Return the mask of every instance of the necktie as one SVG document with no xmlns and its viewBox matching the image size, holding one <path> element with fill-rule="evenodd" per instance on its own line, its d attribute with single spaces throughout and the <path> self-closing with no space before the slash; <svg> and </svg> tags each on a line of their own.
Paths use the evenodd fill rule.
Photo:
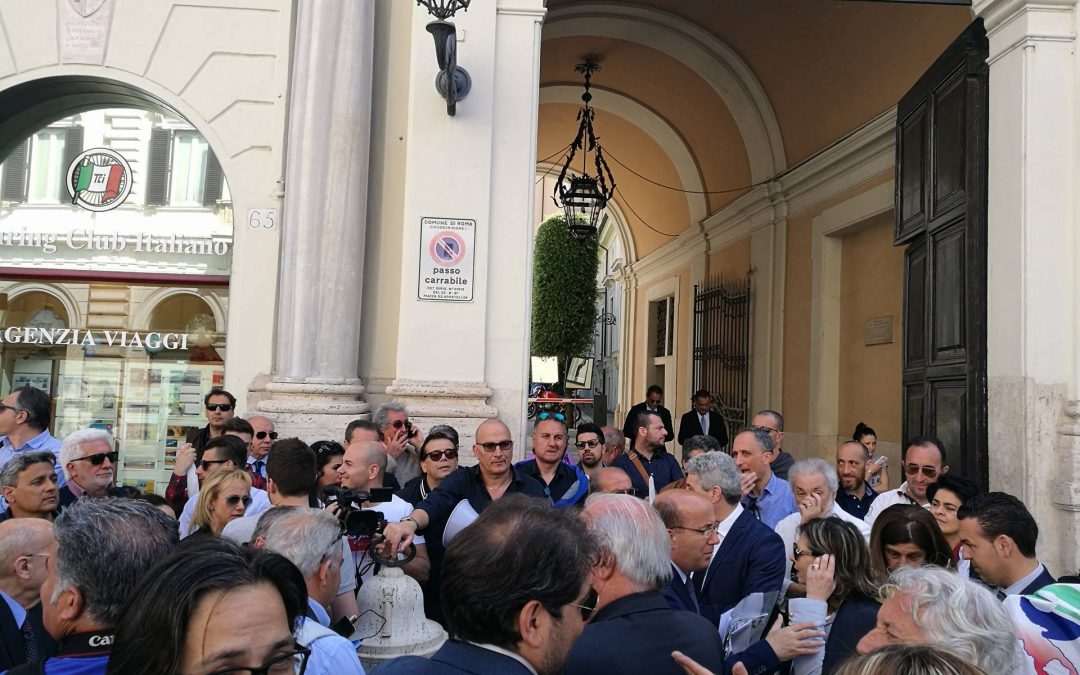
<svg viewBox="0 0 1080 675">
<path fill-rule="evenodd" d="M 996 592 L 996 596 L 999 601 L 1003 601 L 1006 599 L 1007 595 L 1004 589 L 998 589 Z"/>
<path fill-rule="evenodd" d="M 746 508 L 757 520 L 761 520 L 760 510 L 757 503 L 758 501 L 758 497 L 755 497 L 752 493 L 748 497 Z"/>
<path fill-rule="evenodd" d="M 695 585 L 689 576 L 686 581 L 685 586 L 691 599 L 693 607 L 695 612 L 700 613 L 701 611 L 697 592 Z"/>
<path fill-rule="evenodd" d="M 708 435 L 708 415 L 703 413 L 700 417 L 701 423 L 701 427 L 703 435 Z"/>
<path fill-rule="evenodd" d="M 38 646 L 36 637 L 32 629 L 29 617 L 24 621 L 21 628 L 21 632 L 23 636 L 26 660 L 27 663 L 33 663 L 39 660 Z"/>
<path fill-rule="evenodd" d="M 262 469 L 264 465 L 263 460 L 256 460 L 253 464 L 254 474 L 262 477 Z"/>
</svg>

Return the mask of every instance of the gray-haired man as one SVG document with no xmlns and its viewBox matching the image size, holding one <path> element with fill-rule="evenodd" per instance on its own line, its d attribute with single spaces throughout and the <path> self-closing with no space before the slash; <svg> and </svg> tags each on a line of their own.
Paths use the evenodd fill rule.
<svg viewBox="0 0 1080 675">
<path fill-rule="evenodd" d="M 104 430 L 93 428 L 87 428 L 69 434 L 63 441 L 60 454 L 60 461 L 67 478 L 67 484 L 60 489 L 59 504 L 61 510 L 84 496 L 96 497 L 117 496 L 122 494 L 113 485 L 118 456 L 112 436 Z"/>
<path fill-rule="evenodd" d="M 393 476 L 399 485 L 403 485 L 420 474 L 418 451 L 424 437 L 421 429 L 410 422 L 406 406 L 400 402 L 393 401 L 382 404 L 376 411 L 373 421 L 380 431 L 383 444 L 386 449 L 389 461 L 386 473 Z"/>
</svg>

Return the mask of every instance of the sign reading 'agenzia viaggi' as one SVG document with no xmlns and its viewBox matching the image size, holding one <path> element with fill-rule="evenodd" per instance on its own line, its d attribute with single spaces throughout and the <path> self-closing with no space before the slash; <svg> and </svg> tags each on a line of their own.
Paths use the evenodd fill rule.
<svg viewBox="0 0 1080 675">
<path fill-rule="evenodd" d="M 183 350 L 187 349 L 189 334 L 151 331 L 143 332 L 120 330 L 87 330 L 71 328 L 47 328 L 32 326 L 12 326 L 0 330 L 0 344 L 49 345 L 94 347 L 99 346 L 134 347 L 155 349 Z"/>
</svg>

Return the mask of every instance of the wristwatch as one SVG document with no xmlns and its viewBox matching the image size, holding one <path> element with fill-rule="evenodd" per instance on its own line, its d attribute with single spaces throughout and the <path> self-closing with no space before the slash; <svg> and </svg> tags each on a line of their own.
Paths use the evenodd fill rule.
<svg viewBox="0 0 1080 675">
<path fill-rule="evenodd" d="M 419 523 L 411 515 L 400 519 L 398 523 L 403 523 L 409 521 L 413 523 L 415 527 L 414 532 L 419 530 Z"/>
</svg>

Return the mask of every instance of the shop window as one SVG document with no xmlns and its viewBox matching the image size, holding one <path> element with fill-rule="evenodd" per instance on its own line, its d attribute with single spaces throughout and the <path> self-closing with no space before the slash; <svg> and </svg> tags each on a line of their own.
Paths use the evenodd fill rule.
<svg viewBox="0 0 1080 675">
<path fill-rule="evenodd" d="M 147 174 L 145 204 L 153 206 L 194 207 L 198 206 L 215 207 L 223 198 L 224 176 L 220 164 L 204 138 L 196 132 L 161 128 L 154 128 L 151 132 L 149 151 L 149 166 Z"/>
</svg>

